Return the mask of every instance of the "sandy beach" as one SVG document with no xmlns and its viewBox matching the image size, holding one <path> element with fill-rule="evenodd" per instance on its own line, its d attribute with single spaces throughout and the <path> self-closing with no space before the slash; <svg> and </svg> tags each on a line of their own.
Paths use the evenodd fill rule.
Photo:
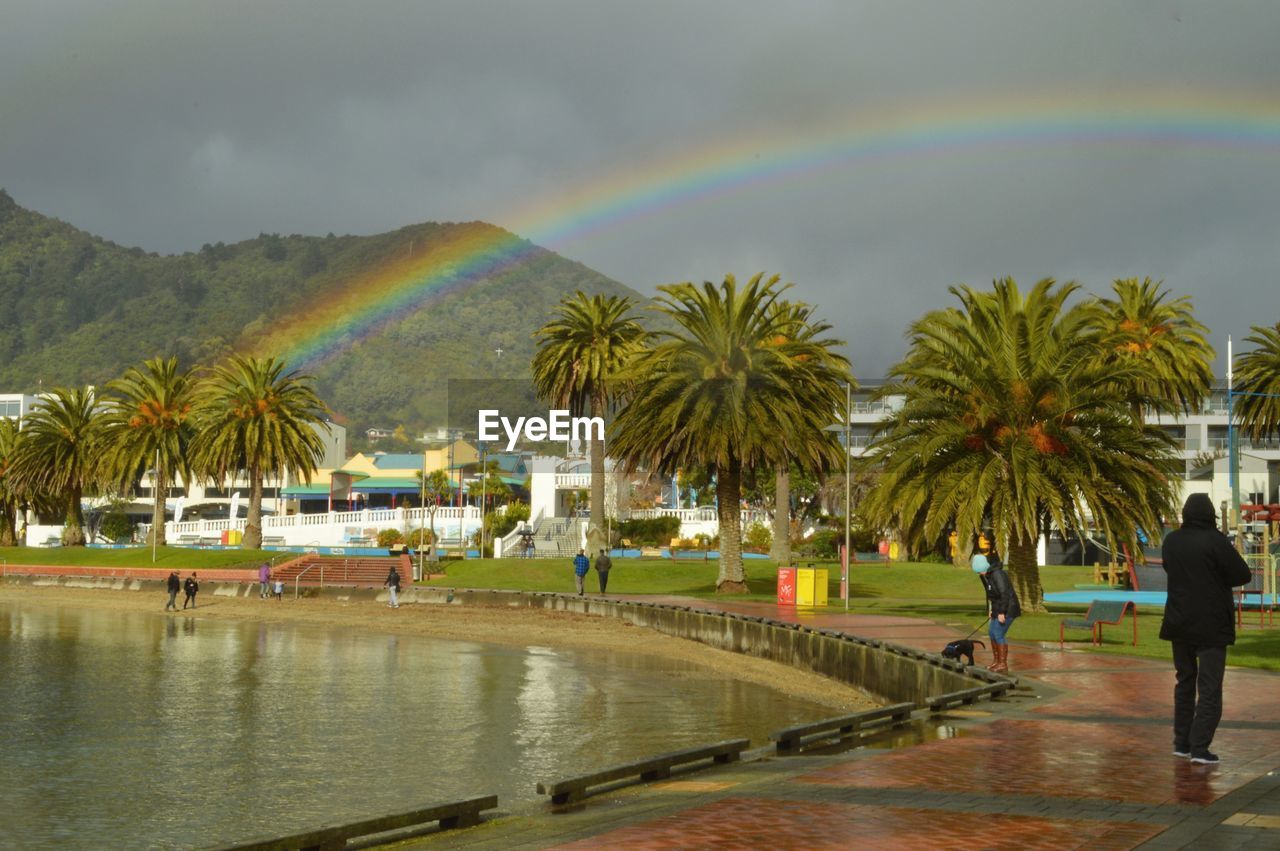
<svg viewBox="0 0 1280 851">
<path fill-rule="evenodd" d="M 558 612 L 419 604 L 407 604 L 396 610 L 370 600 L 341 601 L 323 598 L 286 599 L 282 601 L 201 595 L 198 609 L 168 613 L 163 611 L 167 597 L 164 593 L 118 591 L 0 584 L 0 603 L 67 606 L 111 611 L 152 612 L 158 617 L 217 619 L 287 623 L 484 642 L 509 646 L 538 646 L 571 649 L 597 649 L 674 658 L 703 668 L 708 677 L 748 681 L 847 713 L 876 706 L 876 702 L 854 688 L 825 677 L 772 662 L 717 649 L 611 619 Z"/>
</svg>

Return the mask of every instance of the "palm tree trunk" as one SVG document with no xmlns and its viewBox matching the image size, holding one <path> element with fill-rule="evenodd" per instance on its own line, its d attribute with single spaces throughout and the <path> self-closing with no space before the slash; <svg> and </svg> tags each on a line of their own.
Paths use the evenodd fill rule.
<svg viewBox="0 0 1280 851">
<path fill-rule="evenodd" d="M 1009 547 L 1007 569 L 1022 608 L 1026 612 L 1044 612 L 1043 590 L 1036 558 L 1038 535 L 1020 537 L 1016 536 L 1010 540 Z"/>
<path fill-rule="evenodd" d="M 746 580 L 742 557 L 740 492 L 741 462 L 736 458 L 731 458 L 728 464 L 717 467 L 717 494 L 720 541 L 719 574 L 717 584 L 717 593 L 743 593 L 747 591 Z"/>
<path fill-rule="evenodd" d="M 245 531 L 242 540 L 242 547 L 246 549 L 260 549 L 262 540 L 262 511 L 263 475 L 261 471 L 255 468 L 250 470 L 250 490 Z"/>
<path fill-rule="evenodd" d="M 17 540 L 16 513 L 18 509 L 16 505 L 9 503 L 0 503 L 0 547 L 11 547 L 16 545 Z"/>
<path fill-rule="evenodd" d="M 772 542 L 770 556 L 779 566 L 788 566 L 791 561 L 790 530 L 790 465 L 781 465 L 776 472 L 775 495 L 775 505 Z"/>
<path fill-rule="evenodd" d="M 163 463 L 157 465 L 153 482 L 153 511 L 152 534 L 157 546 L 166 546 L 165 508 L 168 485 Z"/>
<path fill-rule="evenodd" d="M 69 489 L 63 538 L 63 546 L 84 546 L 86 542 L 83 527 L 83 515 L 81 505 L 82 490 L 78 485 Z"/>
</svg>

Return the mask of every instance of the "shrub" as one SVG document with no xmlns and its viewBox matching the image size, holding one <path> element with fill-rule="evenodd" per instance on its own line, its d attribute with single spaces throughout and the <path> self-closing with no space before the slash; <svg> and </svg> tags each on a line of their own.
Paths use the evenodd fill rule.
<svg viewBox="0 0 1280 851">
<path fill-rule="evenodd" d="M 491 539 L 505 536 L 530 518 L 530 508 L 528 504 L 521 502 L 514 502 L 507 505 L 505 510 L 500 514 L 495 511 L 485 514 L 484 522 L 489 538 Z"/>
<path fill-rule="evenodd" d="M 747 549 L 759 551 L 768 551 L 772 543 L 772 531 L 763 523 L 756 521 L 748 526 L 743 537 L 743 543 Z"/>
<path fill-rule="evenodd" d="M 423 527 L 409 530 L 408 534 L 404 538 L 404 542 L 410 546 L 415 548 L 419 546 L 420 542 L 424 544 L 433 544 L 435 539 L 429 527 Z"/>
<path fill-rule="evenodd" d="M 376 540 L 377 546 L 387 548 L 401 544 L 405 540 L 401 531 L 393 528 L 379 530 Z"/>
<path fill-rule="evenodd" d="M 628 539 L 636 546 L 667 546 L 671 540 L 679 535 L 680 521 L 678 517 L 664 516 L 663 517 L 630 519 L 622 522 L 618 527 L 619 537 Z"/>
<path fill-rule="evenodd" d="M 107 514 L 103 519 L 99 531 L 103 538 L 111 542 L 127 541 L 132 538 L 136 526 L 123 511 L 115 511 Z"/>
</svg>

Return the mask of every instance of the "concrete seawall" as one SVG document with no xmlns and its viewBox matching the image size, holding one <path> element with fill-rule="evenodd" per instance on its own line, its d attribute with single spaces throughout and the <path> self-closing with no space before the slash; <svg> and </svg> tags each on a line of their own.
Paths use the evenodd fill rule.
<svg viewBox="0 0 1280 851">
<path fill-rule="evenodd" d="M 961 664 L 890 643 L 763 618 L 679 606 L 560 594 L 434 588 L 416 589 L 401 597 L 419 602 L 451 602 L 466 605 L 537 608 L 617 618 L 662 633 L 812 671 L 855 686 L 888 703 L 910 702 L 922 707 L 929 697 L 990 684 L 985 672 L 966 672 Z"/>
<path fill-rule="evenodd" d="M 406 589 L 400 596 L 401 603 L 539 609 L 613 618 L 720 649 L 745 654 L 810 671 L 850 684 L 887 703 L 909 702 L 922 707 L 930 697 L 989 684 L 997 678 L 984 671 L 966 671 L 961 664 L 887 642 L 758 617 L 672 605 L 550 593 L 418 587 Z M 5 583 L 45 587 L 149 592 L 163 596 L 164 581 L 127 577 L 47 575 L 9 575 L 2 577 Z M 302 587 L 303 596 L 348 600 L 386 601 L 386 589 L 330 588 Z M 226 581 L 202 581 L 202 593 L 217 597 L 244 597 L 257 594 L 255 583 Z"/>
</svg>

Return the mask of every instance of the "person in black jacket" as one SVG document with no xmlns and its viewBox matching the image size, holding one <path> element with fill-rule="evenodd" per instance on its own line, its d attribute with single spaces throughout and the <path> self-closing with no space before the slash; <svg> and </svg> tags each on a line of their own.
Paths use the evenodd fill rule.
<svg viewBox="0 0 1280 851">
<path fill-rule="evenodd" d="M 394 608 L 399 608 L 398 595 L 401 585 L 401 578 L 394 564 L 390 569 L 389 575 L 384 582 L 384 587 L 388 587 L 390 599 L 388 606 Z"/>
<path fill-rule="evenodd" d="M 1007 633 L 1013 622 L 1021 613 L 1020 604 L 1011 582 L 994 550 L 990 550 L 986 555 L 980 552 L 973 556 L 971 563 L 972 570 L 979 575 L 985 589 L 990 611 L 989 634 L 994 662 L 987 669 L 997 673 L 1008 673 L 1009 646 L 1007 640 Z"/>
<path fill-rule="evenodd" d="M 196 597 L 199 587 L 194 570 L 191 575 L 186 579 L 183 585 L 185 595 L 183 609 L 185 610 L 189 604 L 192 608 L 196 608 Z"/>
<path fill-rule="evenodd" d="M 169 596 L 165 609 L 167 611 L 171 609 L 176 611 L 176 596 L 181 588 L 181 583 L 177 572 L 171 572 L 167 580 L 167 589 Z"/>
<path fill-rule="evenodd" d="M 1218 527 L 1213 503 L 1205 493 L 1194 493 L 1187 498 L 1182 511 L 1182 527 L 1166 536 L 1162 548 L 1163 567 L 1167 575 L 1168 594 L 1159 638 L 1171 642 L 1176 675 L 1174 694 L 1174 754 L 1200 764 L 1216 764 L 1220 758 L 1209 751 L 1222 711 L 1222 687 L 1228 646 L 1235 643 L 1235 633 L 1232 588 L 1251 581 L 1251 570 Z"/>
</svg>

